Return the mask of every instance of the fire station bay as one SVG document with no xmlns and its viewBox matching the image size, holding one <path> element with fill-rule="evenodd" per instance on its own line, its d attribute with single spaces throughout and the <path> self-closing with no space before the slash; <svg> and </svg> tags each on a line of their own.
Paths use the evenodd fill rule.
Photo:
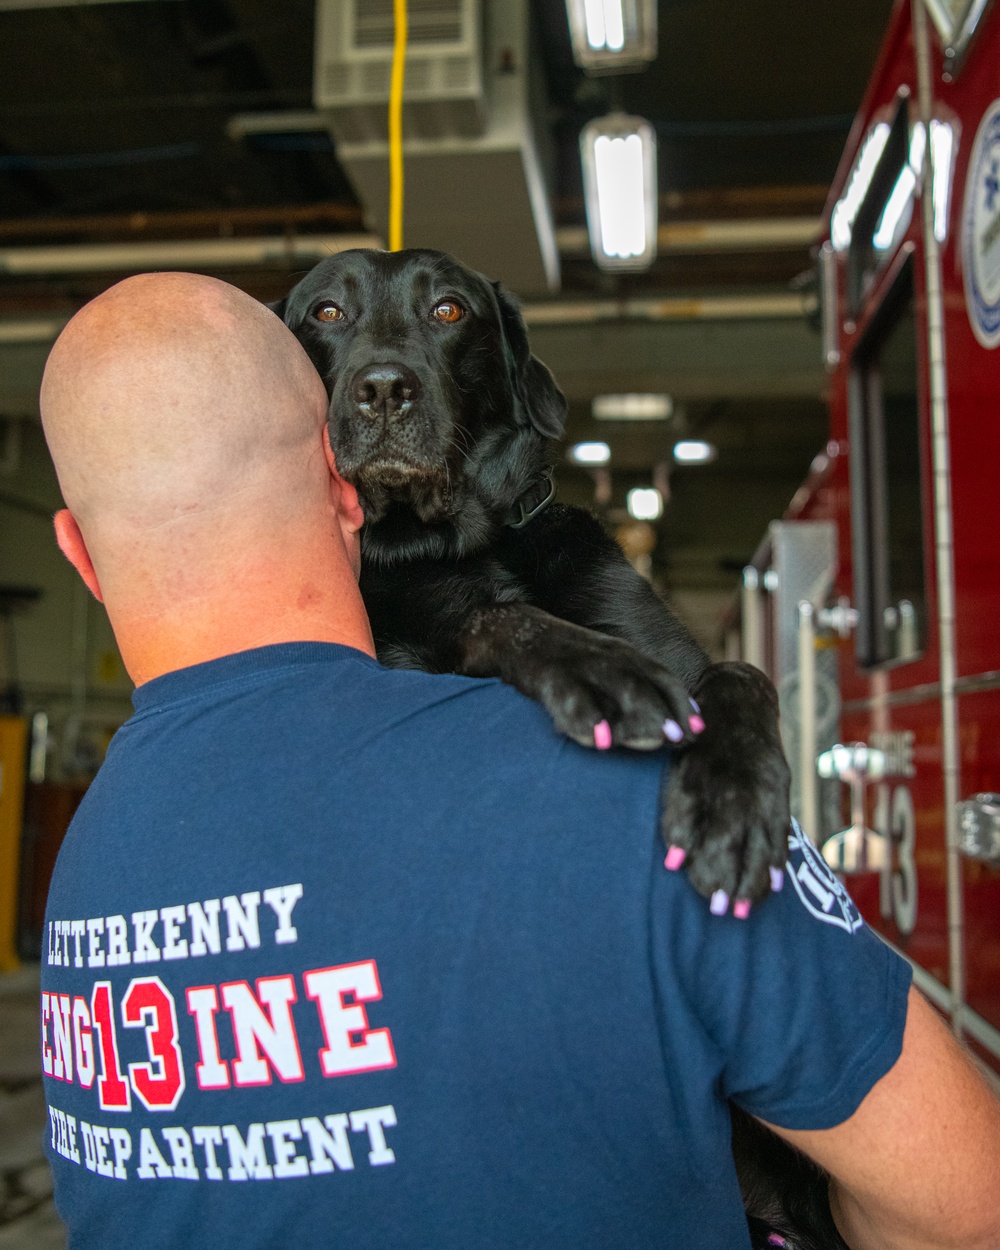
<svg viewBox="0 0 1000 1250">
<path fill-rule="evenodd" d="M 169 270 L 204 275 L 272 308 L 303 345 L 327 388 L 331 447 L 367 518 L 360 533 L 361 584 L 380 665 L 505 680 L 604 763 L 651 745 L 680 760 L 713 731 L 712 705 L 669 704 L 661 743 L 631 739 L 612 665 L 584 729 L 550 694 L 568 654 L 530 630 L 616 635 L 641 671 L 656 659 L 690 695 L 706 666 L 741 661 L 774 689 L 798 855 L 783 877 L 814 913 L 850 927 L 858 916 L 911 965 L 914 982 L 1000 1091 L 1000 76 L 1000 7 L 989 0 L 849 0 L 804 11 L 798 0 L 286 0 L 0 0 L 0 1250 L 65 1246 L 51 1175 L 60 1158 L 111 1183 L 141 1165 L 123 1108 L 181 1107 L 184 1092 L 402 1065 L 378 958 L 320 959 L 292 975 L 213 977 L 212 958 L 292 960 L 311 885 L 250 857 L 232 885 L 68 912 L 52 907 L 94 784 L 143 690 L 100 602 L 59 549 L 53 519 L 66 505 L 43 428 L 39 392 L 47 360 L 68 321 L 118 283 Z M 286 1122 L 256 1141 L 219 1122 L 142 1150 L 149 1177 L 392 1169 L 397 1108 L 359 1099 Z M 298 776 L 295 745 L 261 717 L 261 777 Z M 753 883 L 740 892 L 720 881 L 704 908 L 743 917 L 776 904 Z M 87 1122 L 53 1103 L 52 1080 L 101 1089 Z M 187 961 L 205 981 L 178 998 L 165 985 L 171 960 Z M 522 622 L 486 644 L 482 613 L 499 605 Z M 693 852 L 668 842 L 667 868 L 694 872 Z M 79 974 L 70 994 L 49 989 L 48 968 Z M 386 792 L 395 790 L 407 762 L 385 758 Z M 128 878 L 127 851 L 100 872 Z"/>
</svg>

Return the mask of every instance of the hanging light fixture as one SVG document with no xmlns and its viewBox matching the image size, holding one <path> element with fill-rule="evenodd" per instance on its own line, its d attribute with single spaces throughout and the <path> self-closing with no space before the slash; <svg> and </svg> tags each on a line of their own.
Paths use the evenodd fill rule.
<svg viewBox="0 0 1000 1250">
<path fill-rule="evenodd" d="M 660 491 L 654 487 L 637 487 L 630 489 L 627 493 L 627 510 L 630 516 L 637 520 L 652 521 L 657 520 L 662 515 L 664 502 Z"/>
<path fill-rule="evenodd" d="M 611 451 L 609 445 L 602 441 L 588 441 L 575 444 L 569 449 L 568 456 L 571 461 L 581 466 L 595 466 L 607 464 L 611 458 Z"/>
<path fill-rule="evenodd" d="M 589 73 L 610 73 L 639 69 L 657 57 L 657 13 L 656 0 L 568 0 L 566 4 L 575 62 Z"/>
<path fill-rule="evenodd" d="M 620 113 L 613 113 L 588 123 L 580 135 L 586 211 L 592 252 L 596 263 L 601 269 L 641 271 L 648 268 L 656 255 L 657 233 L 657 152 L 655 131 L 645 119 Z"/>
</svg>

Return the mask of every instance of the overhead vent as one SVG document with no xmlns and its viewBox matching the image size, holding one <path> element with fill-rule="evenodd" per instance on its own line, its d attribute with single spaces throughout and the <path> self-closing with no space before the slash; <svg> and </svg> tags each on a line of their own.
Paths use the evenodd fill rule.
<svg viewBox="0 0 1000 1250">
<path fill-rule="evenodd" d="M 524 296 L 558 288 L 559 264 L 549 193 L 553 157 L 544 77 L 531 36 L 529 0 L 410 0 L 404 91 L 404 245 L 444 250 Z M 367 228 L 386 238 L 389 196 L 388 104 L 394 32 L 391 0 L 316 0 L 315 102 L 336 143 L 337 158 L 363 206 Z"/>
<path fill-rule="evenodd" d="M 483 79 L 482 0 L 409 0 L 407 53 L 404 86 L 404 134 L 409 140 L 472 137 L 483 133 L 487 121 Z M 355 142 L 385 139 L 395 29 L 393 0 L 316 0 L 315 101 L 317 108 L 328 111 L 340 141 Z"/>
<path fill-rule="evenodd" d="M 414 46 L 435 43 L 461 43 L 463 36 L 463 20 L 467 6 L 460 0 L 408 0 L 408 44 Z M 357 49 L 380 48 L 391 49 L 394 42 L 394 0 L 353 0 L 353 46 Z"/>
</svg>

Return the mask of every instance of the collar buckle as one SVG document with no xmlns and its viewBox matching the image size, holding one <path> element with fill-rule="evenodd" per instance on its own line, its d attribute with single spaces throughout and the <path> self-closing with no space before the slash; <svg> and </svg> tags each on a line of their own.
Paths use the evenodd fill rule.
<svg viewBox="0 0 1000 1250">
<path fill-rule="evenodd" d="M 525 501 L 531 498 L 536 488 L 537 484 L 524 493 L 517 501 L 512 512 L 515 516 L 514 520 L 508 519 L 505 524 L 510 528 L 517 529 L 522 528 L 547 508 L 556 496 L 556 485 L 552 471 L 548 470 L 541 480 L 543 486 L 547 486 L 547 490 L 539 501 L 529 508 L 525 507 Z"/>
</svg>

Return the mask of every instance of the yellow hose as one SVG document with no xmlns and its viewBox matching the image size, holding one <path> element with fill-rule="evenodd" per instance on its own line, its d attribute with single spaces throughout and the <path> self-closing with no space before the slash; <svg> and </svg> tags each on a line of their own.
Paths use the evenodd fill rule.
<svg viewBox="0 0 1000 1250">
<path fill-rule="evenodd" d="M 407 40 L 407 0 L 394 0 L 394 12 L 395 30 L 389 108 L 389 150 L 390 172 L 389 227 L 389 251 L 397 251 L 403 248 L 403 191 L 404 187 L 402 114 L 406 48 Z"/>
</svg>

